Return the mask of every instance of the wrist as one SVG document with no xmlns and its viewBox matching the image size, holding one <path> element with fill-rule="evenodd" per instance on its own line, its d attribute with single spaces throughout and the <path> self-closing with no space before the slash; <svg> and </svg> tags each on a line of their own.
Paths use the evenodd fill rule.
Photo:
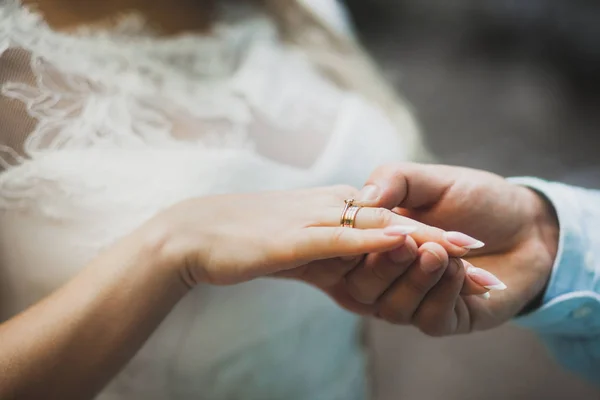
<svg viewBox="0 0 600 400">
<path fill-rule="evenodd" d="M 558 252 L 560 233 L 559 220 L 555 209 L 549 200 L 541 193 L 533 191 L 535 198 L 535 223 L 537 232 L 541 242 L 546 250 L 548 263 L 547 264 L 547 268 L 550 273 L 555 262 Z"/>
<path fill-rule="evenodd" d="M 167 281 L 175 282 L 179 290 L 186 292 L 195 286 L 197 282 L 192 279 L 186 266 L 186 257 L 184 252 L 176 250 L 177 235 L 169 228 L 161 223 L 155 223 L 155 221 L 151 221 L 133 234 L 131 238 L 141 256 L 147 263 L 149 267 L 165 277 Z"/>
<path fill-rule="evenodd" d="M 532 200 L 532 211 L 534 224 L 533 235 L 534 239 L 540 244 L 536 247 L 542 250 L 538 256 L 541 268 L 540 281 L 538 285 L 541 289 L 537 293 L 533 299 L 529 301 L 519 315 L 524 315 L 534 311 L 543 305 L 543 300 L 557 256 L 560 236 L 560 230 L 558 218 L 556 211 L 551 203 L 543 194 L 531 189 L 527 188 Z"/>
</svg>

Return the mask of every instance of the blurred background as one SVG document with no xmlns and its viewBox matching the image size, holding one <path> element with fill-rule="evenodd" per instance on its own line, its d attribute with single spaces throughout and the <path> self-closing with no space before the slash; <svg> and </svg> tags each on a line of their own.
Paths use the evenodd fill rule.
<svg viewBox="0 0 600 400">
<path fill-rule="evenodd" d="M 358 27 L 360 38 L 381 65 L 389 78 L 412 105 L 430 147 L 441 162 L 485 169 L 507 176 L 531 175 L 600 189 L 600 2 L 579 0 L 346 0 Z M 412 329 L 401 329 L 374 322 L 371 327 L 371 338 L 376 348 L 376 375 L 379 400 L 558 399 L 600 399 L 600 392 L 559 368 L 533 336 L 514 327 L 506 327 L 490 333 L 441 340 L 424 338 Z"/>
</svg>

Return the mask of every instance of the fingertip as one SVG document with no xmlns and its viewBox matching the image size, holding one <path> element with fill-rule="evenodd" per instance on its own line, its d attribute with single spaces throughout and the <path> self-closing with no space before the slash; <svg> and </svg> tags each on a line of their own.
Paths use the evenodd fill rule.
<svg viewBox="0 0 600 400">
<path fill-rule="evenodd" d="M 465 262 L 465 266 L 467 275 L 472 278 L 474 282 L 488 290 L 493 290 L 502 291 L 507 289 L 507 285 L 503 282 L 494 274 L 486 270 L 481 268 L 477 268 L 468 262 Z"/>
<path fill-rule="evenodd" d="M 470 250 L 456 245 L 450 242 L 446 241 L 444 241 L 443 246 L 444 248 L 448 253 L 450 257 L 462 258 L 463 257 L 470 253 Z"/>
<path fill-rule="evenodd" d="M 392 208 L 402 203 L 406 197 L 407 191 L 407 181 L 404 177 L 403 171 L 405 170 L 400 163 L 383 165 L 379 167 L 372 173 L 367 182 L 367 186 L 373 186 L 378 188 L 378 196 L 376 202 L 379 207 Z"/>
<path fill-rule="evenodd" d="M 485 243 L 461 232 L 448 231 L 444 233 L 445 240 L 454 245 L 462 248 L 466 250 L 475 250 L 480 249 L 485 246 Z"/>
<path fill-rule="evenodd" d="M 361 190 L 357 196 L 356 205 L 364 207 L 377 207 L 382 192 L 378 185 L 368 184 Z"/>
<path fill-rule="evenodd" d="M 411 264 L 416 260 L 417 256 L 417 249 L 410 246 L 407 246 L 406 241 L 403 245 L 387 253 L 389 260 L 398 265 Z"/>
<path fill-rule="evenodd" d="M 439 245 L 435 243 L 426 243 L 419 248 L 419 255 L 420 259 L 418 264 L 423 271 L 427 273 L 433 273 L 447 268 L 449 259 L 445 250 Z"/>
<path fill-rule="evenodd" d="M 463 261 L 465 273 L 465 278 L 462 290 L 461 289 L 461 294 L 466 295 L 484 295 L 489 292 L 489 290 L 472 279 L 472 278 L 467 272 L 467 268 L 471 265 L 468 261 Z"/>
<path fill-rule="evenodd" d="M 484 293 L 476 296 L 484 300 L 489 300 L 491 298 L 491 294 L 488 292 Z"/>
<path fill-rule="evenodd" d="M 415 240 L 412 236 L 407 236 L 404 245 L 409 248 L 416 254 L 418 254 L 418 250 L 419 248 Z"/>
<path fill-rule="evenodd" d="M 470 252 L 469 250 L 448 240 L 447 236 L 445 231 L 436 227 L 425 225 L 415 234 L 420 243 L 433 242 L 437 243 L 447 252 L 450 257 L 463 257 Z"/>
<path fill-rule="evenodd" d="M 446 278 L 451 279 L 458 279 L 463 280 L 466 274 L 462 260 L 459 258 L 451 257 L 448 262 L 448 267 L 445 274 Z"/>
<path fill-rule="evenodd" d="M 432 254 L 439 259 L 444 263 L 448 263 L 449 257 L 448 253 L 445 248 L 441 245 L 437 243 L 433 242 L 427 242 L 420 246 L 418 251 L 420 255 L 421 255 L 427 252 Z"/>
</svg>

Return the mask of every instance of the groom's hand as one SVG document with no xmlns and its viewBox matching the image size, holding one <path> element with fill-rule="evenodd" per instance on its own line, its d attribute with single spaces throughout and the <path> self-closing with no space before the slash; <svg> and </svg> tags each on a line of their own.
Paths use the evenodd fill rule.
<svg viewBox="0 0 600 400">
<path fill-rule="evenodd" d="M 374 172 L 363 191 L 363 204 L 388 208 L 420 222 L 450 231 L 463 232 L 486 243 L 482 249 L 473 241 L 473 251 L 466 256 L 467 275 L 473 278 L 492 279 L 483 271 L 470 267 L 469 263 L 494 273 L 508 286 L 508 290 L 491 293 L 491 299 L 461 295 L 459 288 L 465 279 L 462 266 L 456 261 L 448 262 L 438 282 L 432 286 L 421 286 L 427 290 L 410 321 L 431 335 L 443 335 L 492 328 L 512 318 L 543 292 L 550 274 L 558 246 L 558 223 L 552 207 L 536 193 L 526 188 L 514 185 L 497 175 L 470 169 L 435 165 L 399 164 L 385 166 Z M 406 300 L 409 285 L 392 284 L 378 301 L 380 309 L 382 300 L 392 312 L 380 313 L 382 317 L 393 322 L 407 323 Z M 370 256 L 366 263 L 373 263 L 373 268 L 380 268 L 385 256 Z M 415 266 L 408 268 L 405 274 L 414 273 Z M 502 283 L 498 282 L 492 288 L 503 289 Z M 472 239 L 462 237 L 468 247 Z"/>
</svg>

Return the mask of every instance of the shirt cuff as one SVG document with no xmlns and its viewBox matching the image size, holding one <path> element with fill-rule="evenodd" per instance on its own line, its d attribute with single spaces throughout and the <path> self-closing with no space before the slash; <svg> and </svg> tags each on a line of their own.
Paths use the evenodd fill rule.
<svg viewBox="0 0 600 400">
<path fill-rule="evenodd" d="M 509 182 L 531 188 L 547 198 L 557 212 L 560 231 L 558 251 L 549 282 L 540 308 L 526 315 L 519 317 L 514 320 L 517 325 L 534 330 L 541 334 L 586 337 L 600 334 L 600 295 L 594 291 L 595 265 L 592 260 L 593 254 L 589 251 L 588 243 L 582 221 L 585 216 L 579 204 L 586 193 L 580 189 L 570 187 L 562 184 L 549 182 L 534 178 L 511 178 Z"/>
</svg>

